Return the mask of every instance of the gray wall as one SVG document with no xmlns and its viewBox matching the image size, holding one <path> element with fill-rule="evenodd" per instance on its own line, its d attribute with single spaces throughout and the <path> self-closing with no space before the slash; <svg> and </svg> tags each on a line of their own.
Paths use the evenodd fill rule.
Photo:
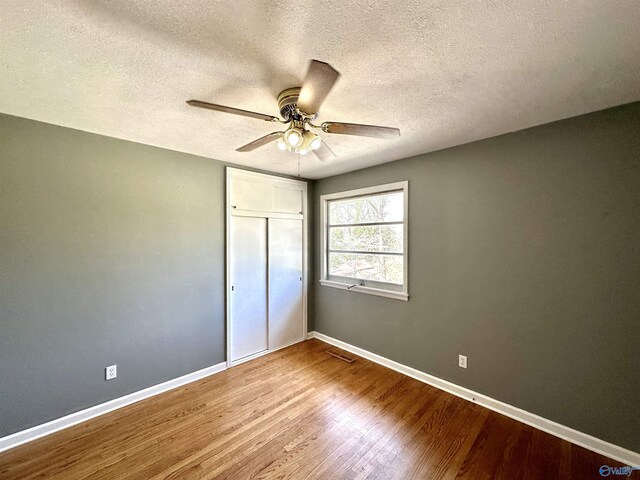
<svg viewBox="0 0 640 480">
<path fill-rule="evenodd" d="M 636 103 L 318 181 L 315 186 L 316 254 L 319 250 L 319 195 L 401 180 L 409 180 L 410 301 L 404 302 L 316 285 L 315 314 L 315 330 L 638 452 L 640 449 L 640 103 Z M 468 370 L 457 368 L 457 354 L 468 355 Z M 321 268 L 316 263 L 316 283 Z"/>
<path fill-rule="evenodd" d="M 224 361 L 224 165 L 220 162 L 0 114 L 0 437 L 72 412 Z M 104 366 L 118 364 L 118 379 L 104 381 Z"/>
<path fill-rule="evenodd" d="M 407 179 L 410 183 L 410 302 L 403 302 L 318 286 L 319 263 L 310 290 L 310 328 L 346 341 L 636 451 L 640 450 L 639 354 L 640 336 L 640 165 L 640 104 L 634 104 L 323 180 L 309 186 L 317 212 L 320 194 Z M 224 361 L 224 165 L 220 162 L 0 114 L 0 437 L 220 362 Z M 117 362 L 119 378 L 105 383 L 103 368 Z M 469 370 L 457 368 L 457 353 L 469 355 Z M 315 257 L 318 261 L 319 227 L 315 223 Z"/>
</svg>

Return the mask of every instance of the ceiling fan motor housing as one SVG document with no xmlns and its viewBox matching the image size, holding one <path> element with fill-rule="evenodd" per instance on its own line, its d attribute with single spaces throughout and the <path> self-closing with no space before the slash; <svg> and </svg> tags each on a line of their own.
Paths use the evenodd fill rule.
<svg viewBox="0 0 640 480">
<path fill-rule="evenodd" d="M 302 116 L 299 115 L 297 107 L 297 103 L 301 87 L 292 87 L 282 91 L 278 96 L 278 105 L 280 112 L 280 114 L 285 121 L 298 120 L 302 120 Z M 311 119 L 315 119 L 317 115 L 315 113 Z"/>
</svg>

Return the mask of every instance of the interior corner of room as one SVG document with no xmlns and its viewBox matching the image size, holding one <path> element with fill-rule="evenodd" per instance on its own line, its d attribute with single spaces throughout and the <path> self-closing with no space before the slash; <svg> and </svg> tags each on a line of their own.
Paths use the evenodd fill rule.
<svg viewBox="0 0 640 480">
<path fill-rule="evenodd" d="M 412 42 L 405 38 L 408 10 L 397 3 L 356 16 L 334 2 L 318 15 L 343 52 L 328 48 L 323 32 L 299 38 L 302 53 L 279 38 L 290 13 L 275 5 L 179 6 L 162 1 L 158 6 L 97 4 L 45 5 L 23 0 L 10 6 L 1 34 L 0 137 L 0 478 L 424 478 L 583 478 L 640 473 L 640 343 L 640 35 L 640 9 L 588 1 L 583 6 L 468 6 L 468 10 L 413 4 L 417 29 Z M 387 33 L 384 43 L 357 29 L 346 37 L 342 21 Z M 611 24 L 604 32 L 599 17 Z"/>
</svg>

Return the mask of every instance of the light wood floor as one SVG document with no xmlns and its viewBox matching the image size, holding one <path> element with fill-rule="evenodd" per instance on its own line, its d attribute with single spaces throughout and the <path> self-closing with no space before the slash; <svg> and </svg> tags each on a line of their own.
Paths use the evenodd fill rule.
<svg viewBox="0 0 640 480">
<path fill-rule="evenodd" d="M 410 479 L 512 479 L 599 478 L 599 466 L 620 464 L 363 359 L 349 364 L 324 353 L 329 346 L 317 340 L 309 340 L 215 375 L 0 454 L 0 479 L 54 478 L 75 479 L 190 479 L 343 478 Z"/>
</svg>

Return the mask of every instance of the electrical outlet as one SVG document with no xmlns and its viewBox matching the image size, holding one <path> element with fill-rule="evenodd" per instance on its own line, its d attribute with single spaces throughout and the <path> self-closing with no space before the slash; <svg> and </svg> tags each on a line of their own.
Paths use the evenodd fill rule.
<svg viewBox="0 0 640 480">
<path fill-rule="evenodd" d="M 459 367 L 467 369 L 467 356 L 463 355 L 459 355 Z"/>
<path fill-rule="evenodd" d="M 117 377 L 117 365 L 112 365 L 105 368 L 105 380 L 109 380 L 113 379 Z"/>
</svg>

